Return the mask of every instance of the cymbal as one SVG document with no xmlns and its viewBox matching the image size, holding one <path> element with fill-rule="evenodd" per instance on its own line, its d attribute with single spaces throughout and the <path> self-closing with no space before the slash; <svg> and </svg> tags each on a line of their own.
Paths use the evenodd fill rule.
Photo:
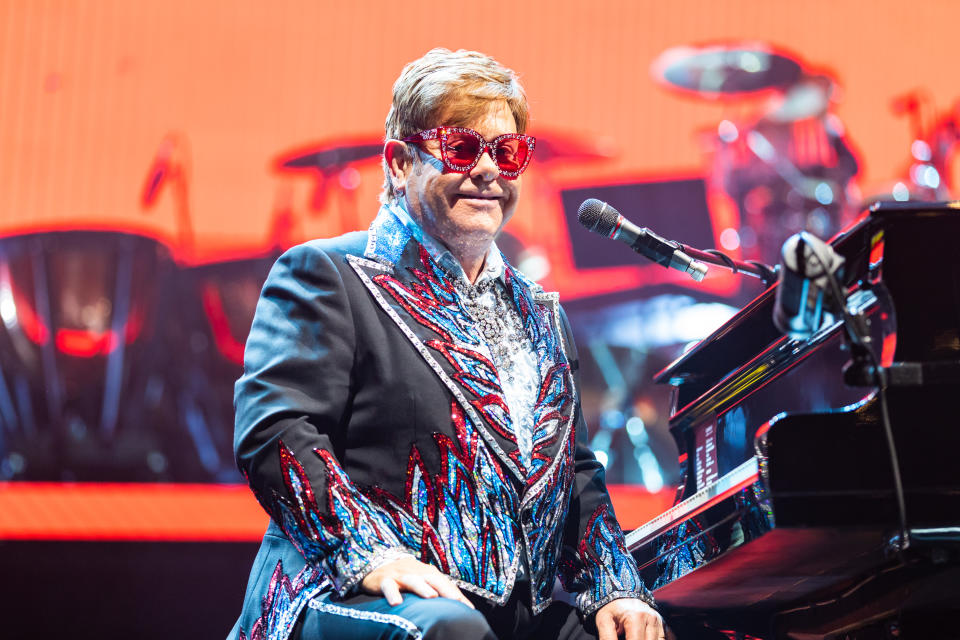
<svg viewBox="0 0 960 640">
<path fill-rule="evenodd" d="M 651 71 L 655 78 L 664 84 L 710 98 L 733 94 L 744 94 L 768 89 L 789 86 L 801 76 L 801 66 L 799 62 L 781 53 L 774 52 L 770 47 L 762 43 L 741 43 L 737 44 L 694 47 L 684 46 L 671 48 L 663 52 L 651 65 Z"/>
<path fill-rule="evenodd" d="M 282 154 L 274 163 L 281 170 L 296 170 L 301 169 L 314 170 L 326 173 L 338 171 L 344 168 L 349 164 L 378 158 L 382 154 L 383 148 L 383 141 L 374 137 L 370 139 L 362 139 L 347 141 L 339 141 L 327 144 L 313 145 Z"/>
<path fill-rule="evenodd" d="M 616 154 L 616 149 L 612 142 L 574 135 L 560 130 L 545 130 L 539 127 L 536 131 L 536 140 L 535 157 L 537 163 L 556 161 L 570 162 L 603 160 L 613 158 Z"/>
<path fill-rule="evenodd" d="M 763 118 L 772 122 L 792 122 L 823 115 L 828 109 L 833 88 L 833 82 L 826 76 L 810 76 L 800 79 L 797 83 L 786 89 L 782 96 L 778 96 L 774 99 L 770 109 L 764 114 Z"/>
</svg>

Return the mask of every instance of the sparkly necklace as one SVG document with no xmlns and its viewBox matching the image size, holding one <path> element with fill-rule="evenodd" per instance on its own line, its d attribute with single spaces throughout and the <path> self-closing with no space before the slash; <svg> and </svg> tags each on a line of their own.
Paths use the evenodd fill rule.
<svg viewBox="0 0 960 640">
<path fill-rule="evenodd" d="M 519 348 L 527 339 L 519 315 L 513 307 L 503 286 L 497 286 L 497 281 L 493 279 L 487 280 L 475 285 L 465 283 L 460 279 L 454 279 L 455 286 L 461 294 L 462 304 L 475 323 L 480 333 L 489 347 L 495 363 L 509 372 L 512 352 Z M 493 304 L 485 303 L 483 297 L 488 293 L 492 293 Z"/>
</svg>

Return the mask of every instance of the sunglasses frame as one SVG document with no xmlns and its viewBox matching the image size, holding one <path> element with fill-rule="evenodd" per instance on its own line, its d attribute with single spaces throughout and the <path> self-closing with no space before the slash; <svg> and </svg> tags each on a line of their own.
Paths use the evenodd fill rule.
<svg viewBox="0 0 960 640">
<path fill-rule="evenodd" d="M 459 127 L 443 126 L 419 132 L 403 139 L 404 142 L 423 142 L 436 139 L 440 141 L 441 158 L 445 167 L 456 173 L 468 173 L 477 165 L 483 154 L 489 150 L 490 154 L 500 173 L 504 178 L 512 180 L 517 178 L 527 167 L 533 154 L 536 141 L 535 137 L 524 134 L 515 133 L 501 134 L 489 142 L 479 133 L 469 128 Z M 447 140 L 451 134 L 463 134 L 470 135 L 479 140 L 480 144 L 477 154 L 469 165 L 457 166 L 447 156 Z M 522 165 L 515 171 L 506 170 L 502 168 L 497 160 L 497 145 L 503 140 L 518 140 L 527 144 L 528 151 Z"/>
</svg>

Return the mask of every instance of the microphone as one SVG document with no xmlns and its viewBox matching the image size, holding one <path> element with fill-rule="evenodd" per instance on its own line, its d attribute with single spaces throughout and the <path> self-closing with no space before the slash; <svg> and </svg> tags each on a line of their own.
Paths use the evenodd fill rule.
<svg viewBox="0 0 960 640">
<path fill-rule="evenodd" d="M 781 265 L 774 303 L 773 322 L 780 331 L 793 339 L 808 339 L 822 327 L 824 309 L 832 310 L 846 302 L 824 294 L 830 286 L 830 279 L 840 274 L 845 260 L 826 243 L 808 232 L 800 232 L 787 239 L 781 250 Z"/>
<path fill-rule="evenodd" d="M 662 238 L 646 228 L 640 228 L 625 218 L 615 209 L 605 202 L 592 198 L 584 201 L 578 209 L 578 220 L 586 229 L 625 243 L 638 253 L 663 266 L 684 272 L 697 281 L 702 281 L 707 271 L 707 266 L 686 254 L 679 243 Z"/>
</svg>

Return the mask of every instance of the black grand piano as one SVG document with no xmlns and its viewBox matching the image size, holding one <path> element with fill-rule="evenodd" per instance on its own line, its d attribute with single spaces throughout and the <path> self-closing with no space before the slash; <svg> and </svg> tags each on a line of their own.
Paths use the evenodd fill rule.
<svg viewBox="0 0 960 640">
<path fill-rule="evenodd" d="M 774 327 L 772 315 L 777 284 L 771 287 L 723 326 L 657 375 L 656 382 L 674 385 L 670 428 L 678 447 L 682 478 L 673 508 L 627 534 L 627 544 L 680 638 L 960 638 L 960 204 L 882 203 L 830 243 L 846 261 L 840 278 L 848 309 L 863 318 L 878 362 L 866 361 L 850 343 L 841 313 L 805 340 L 789 339 Z"/>
</svg>

